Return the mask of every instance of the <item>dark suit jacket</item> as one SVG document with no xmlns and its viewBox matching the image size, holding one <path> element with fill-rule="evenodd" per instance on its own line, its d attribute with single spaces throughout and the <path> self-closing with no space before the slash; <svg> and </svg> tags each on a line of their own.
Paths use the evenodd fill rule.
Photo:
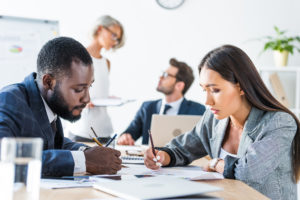
<svg viewBox="0 0 300 200">
<path fill-rule="evenodd" d="M 74 163 L 70 150 L 77 150 L 82 144 L 72 142 L 68 138 L 64 138 L 61 122 L 59 118 L 56 122 L 57 130 L 57 137 L 51 127 L 40 93 L 35 82 L 36 73 L 32 73 L 31 75 L 27 76 L 22 83 L 11 85 L 4 88 L 0 91 L 0 138 L 5 137 L 38 137 L 43 139 L 42 170 L 42 176 L 60 176 L 73 175 Z"/>
<path fill-rule="evenodd" d="M 148 136 L 148 131 L 150 128 L 152 116 L 154 114 L 159 114 L 160 108 L 161 108 L 162 100 L 156 100 L 154 101 L 148 101 L 143 103 L 141 107 L 138 111 L 134 119 L 130 124 L 128 128 L 123 132 L 126 133 L 130 133 L 132 136 L 134 140 L 136 140 L 141 136 L 143 136 L 142 140 L 142 144 L 148 144 L 149 134 Z M 203 115 L 203 114 L 205 110 L 205 106 L 195 102 L 187 100 L 184 98 L 180 106 L 178 113 L 180 115 Z"/>
</svg>

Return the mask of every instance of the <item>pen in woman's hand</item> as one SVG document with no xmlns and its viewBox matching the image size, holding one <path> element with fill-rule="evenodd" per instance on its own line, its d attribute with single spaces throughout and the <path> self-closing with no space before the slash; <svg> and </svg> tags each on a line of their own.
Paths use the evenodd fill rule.
<svg viewBox="0 0 300 200">
<path fill-rule="evenodd" d="M 156 155 L 153 141 L 151 132 L 149 129 L 148 131 L 150 139 L 151 146 L 153 155 L 156 157 Z"/>
<path fill-rule="evenodd" d="M 148 130 L 149 135 L 150 139 L 151 146 L 153 155 L 154 155 L 153 161 L 157 163 L 155 164 L 160 167 L 163 165 L 159 162 L 157 161 L 160 160 L 160 156 L 156 156 L 156 154 L 153 140 L 152 135 L 150 130 Z"/>
</svg>

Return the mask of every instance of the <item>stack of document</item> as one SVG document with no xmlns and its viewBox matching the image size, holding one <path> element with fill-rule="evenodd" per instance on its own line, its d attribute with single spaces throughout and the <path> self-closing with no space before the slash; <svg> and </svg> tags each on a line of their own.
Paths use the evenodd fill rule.
<svg viewBox="0 0 300 200">
<path fill-rule="evenodd" d="M 121 145 L 117 145 L 115 148 L 120 151 L 125 153 L 126 154 L 121 156 L 122 162 L 124 164 L 144 164 L 144 151 L 149 147 L 147 146 L 137 146 Z"/>
<path fill-rule="evenodd" d="M 144 157 L 138 156 L 121 156 L 122 163 L 125 164 L 144 164 Z"/>
</svg>

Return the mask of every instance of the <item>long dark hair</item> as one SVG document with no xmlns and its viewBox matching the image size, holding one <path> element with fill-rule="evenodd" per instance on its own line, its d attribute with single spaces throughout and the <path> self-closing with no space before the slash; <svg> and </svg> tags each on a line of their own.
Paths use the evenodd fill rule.
<svg viewBox="0 0 300 200">
<path fill-rule="evenodd" d="M 238 83 L 245 94 L 245 96 L 251 105 L 265 111 L 282 111 L 288 113 L 293 116 L 297 124 L 297 129 L 296 134 L 293 140 L 292 147 L 292 162 L 294 179 L 296 182 L 299 180 L 300 170 L 300 125 L 298 118 L 287 108 L 274 98 L 265 85 L 254 65 L 246 53 L 241 50 L 241 49 L 231 45 L 224 45 L 209 52 L 202 60 L 198 68 L 200 73 L 202 68 L 206 67 L 217 72 L 226 80 L 235 84 Z"/>
</svg>

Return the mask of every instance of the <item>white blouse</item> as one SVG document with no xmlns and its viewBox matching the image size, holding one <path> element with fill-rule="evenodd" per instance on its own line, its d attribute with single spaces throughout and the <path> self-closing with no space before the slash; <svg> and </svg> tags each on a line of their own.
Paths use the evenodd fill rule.
<svg viewBox="0 0 300 200">
<path fill-rule="evenodd" d="M 219 155 L 219 159 L 220 158 L 224 160 L 227 155 L 229 155 L 233 157 L 237 157 L 237 154 L 232 154 L 226 151 L 225 151 L 222 147 Z"/>
</svg>

